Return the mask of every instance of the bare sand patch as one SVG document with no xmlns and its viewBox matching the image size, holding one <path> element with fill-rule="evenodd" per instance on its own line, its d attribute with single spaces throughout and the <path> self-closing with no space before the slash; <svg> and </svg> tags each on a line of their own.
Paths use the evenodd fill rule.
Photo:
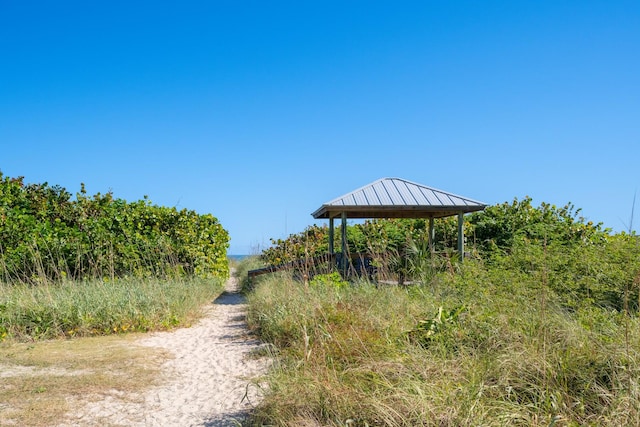
<svg viewBox="0 0 640 427">
<path fill-rule="evenodd" d="M 60 426 L 200 426 L 215 427 L 236 426 L 260 400 L 261 392 L 257 381 L 268 365 L 268 359 L 254 357 L 261 343 L 250 334 L 245 323 L 246 304 L 242 295 L 238 292 L 235 278 L 230 278 L 225 291 L 212 305 L 208 306 L 202 319 L 194 326 L 169 332 L 154 333 L 139 340 L 135 344 L 147 347 L 163 349 L 172 356 L 162 364 L 161 371 L 164 379 L 161 384 L 135 395 L 117 392 L 107 393 L 98 399 L 94 396 L 89 396 L 83 401 L 71 402 L 70 407 L 76 408 Z"/>
</svg>

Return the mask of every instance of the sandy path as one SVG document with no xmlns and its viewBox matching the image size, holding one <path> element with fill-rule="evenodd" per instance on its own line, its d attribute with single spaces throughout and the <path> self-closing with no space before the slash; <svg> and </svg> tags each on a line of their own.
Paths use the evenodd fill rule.
<svg viewBox="0 0 640 427">
<path fill-rule="evenodd" d="M 194 326 L 170 332 L 155 333 L 138 341 L 141 345 L 166 349 L 175 356 L 161 367 L 168 379 L 163 385 L 150 389 L 141 396 L 119 396 L 115 393 L 98 402 L 90 403 L 60 426 L 174 426 L 178 427 L 195 426 L 219 427 L 238 426 L 238 420 L 242 420 L 259 399 L 259 389 L 251 380 L 266 370 L 268 362 L 263 358 L 259 359 L 248 354 L 260 347 L 260 343 L 248 334 L 245 321 L 246 306 L 242 295 L 237 293 L 236 282 L 234 277 L 227 282 L 226 291 L 207 309 L 204 317 Z"/>
</svg>

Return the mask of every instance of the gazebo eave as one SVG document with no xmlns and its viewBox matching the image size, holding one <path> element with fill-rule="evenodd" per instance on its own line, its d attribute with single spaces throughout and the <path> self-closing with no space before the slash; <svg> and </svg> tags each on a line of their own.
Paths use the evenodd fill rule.
<svg viewBox="0 0 640 427">
<path fill-rule="evenodd" d="M 341 217 L 344 212 L 349 219 L 369 219 L 392 218 L 440 218 L 457 215 L 461 213 L 468 213 L 483 210 L 486 205 L 466 206 L 440 206 L 436 207 L 422 206 L 374 206 L 370 207 L 364 206 L 340 206 L 324 205 L 312 214 L 315 219 L 324 219 L 337 218 Z"/>
</svg>

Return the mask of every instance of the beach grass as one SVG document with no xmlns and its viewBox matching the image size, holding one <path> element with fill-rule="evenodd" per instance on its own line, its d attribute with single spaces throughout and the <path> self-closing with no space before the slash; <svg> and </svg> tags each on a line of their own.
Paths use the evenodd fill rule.
<svg viewBox="0 0 640 427">
<path fill-rule="evenodd" d="M 119 398 L 135 398 L 136 394 L 161 381 L 159 366 L 169 356 L 164 350 L 136 345 L 134 341 L 143 332 L 189 326 L 201 315 L 203 306 L 214 301 L 223 289 L 223 279 L 182 278 L 178 279 L 137 279 L 74 281 L 59 283 L 0 285 L 0 425 L 28 425 L 33 427 L 56 425 L 65 415 L 74 413 L 74 402 L 103 399 L 115 392 Z"/>
<path fill-rule="evenodd" d="M 489 265 L 480 260 L 469 260 L 452 271 L 441 271 L 429 275 L 429 283 L 399 287 L 359 281 L 346 284 L 334 275 L 312 279 L 306 284 L 281 275 L 264 280 L 249 295 L 249 325 L 266 341 L 274 345 L 277 360 L 267 378 L 269 392 L 254 414 L 253 425 L 295 426 L 525 426 L 640 425 L 640 323 L 637 314 L 586 301 L 574 306 L 572 297 L 555 291 L 559 286 L 551 270 L 555 265 L 549 254 L 549 260 L 541 259 L 540 270 L 522 272 L 499 263 Z"/>
<path fill-rule="evenodd" d="M 188 325 L 197 318 L 203 305 L 214 300 L 223 290 L 224 279 L 192 278 L 169 279 L 139 278 L 109 279 L 80 281 L 48 282 L 36 286 L 29 284 L 0 284 L 0 340 L 16 340 L 21 341 L 88 336 L 170 329 L 174 327 Z"/>
</svg>

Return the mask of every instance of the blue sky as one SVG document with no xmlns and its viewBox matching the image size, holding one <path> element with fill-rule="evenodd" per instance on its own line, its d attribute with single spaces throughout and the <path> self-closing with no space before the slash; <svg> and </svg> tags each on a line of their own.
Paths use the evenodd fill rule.
<svg viewBox="0 0 640 427">
<path fill-rule="evenodd" d="M 156 204 L 214 214 L 231 235 L 231 254 L 251 253 L 316 222 L 310 215 L 321 204 L 382 177 L 399 177 L 492 204 L 532 196 L 534 203 L 574 204 L 589 219 L 619 231 L 629 227 L 633 199 L 640 183 L 640 1 L 325 1 L 321 2 L 207 1 L 113 1 L 105 2 L 0 0 L 0 170 L 7 176 L 24 176 L 26 181 L 59 184 L 75 194 L 83 181 L 90 193 L 112 191 L 116 197 L 134 201 L 146 195 Z M 640 201 L 633 227 L 640 222 Z"/>
</svg>

